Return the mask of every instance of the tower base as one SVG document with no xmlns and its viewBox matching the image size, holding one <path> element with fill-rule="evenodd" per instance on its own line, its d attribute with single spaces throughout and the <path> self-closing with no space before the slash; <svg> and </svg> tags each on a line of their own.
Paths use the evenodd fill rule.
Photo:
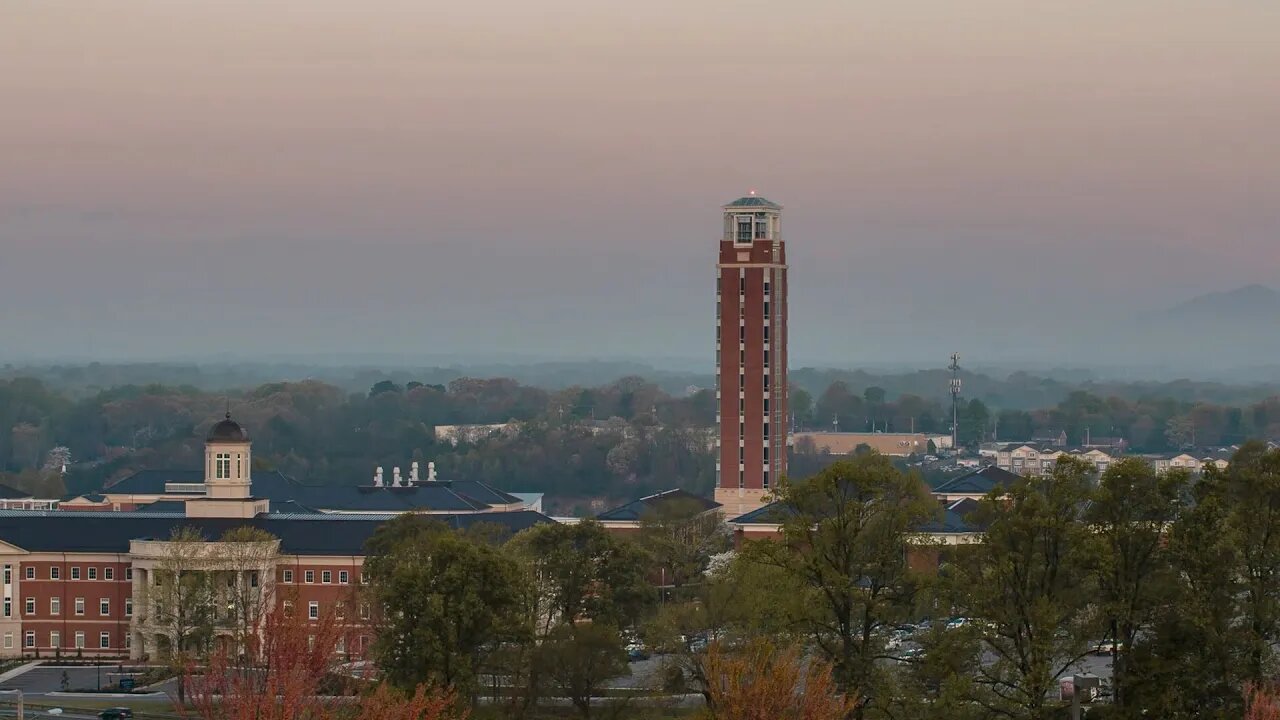
<svg viewBox="0 0 1280 720">
<path fill-rule="evenodd" d="M 764 499 L 770 491 L 759 489 L 725 488 L 716 488 L 714 494 L 714 501 L 722 505 L 721 510 L 727 521 L 744 514 L 752 512 L 768 504 Z"/>
</svg>

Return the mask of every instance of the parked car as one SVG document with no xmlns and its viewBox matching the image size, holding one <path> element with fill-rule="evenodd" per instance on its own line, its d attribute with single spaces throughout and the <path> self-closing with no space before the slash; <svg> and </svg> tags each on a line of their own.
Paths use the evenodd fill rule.
<svg viewBox="0 0 1280 720">
<path fill-rule="evenodd" d="M 133 718 L 134 716 L 132 709 L 125 707 L 106 708 L 97 714 L 100 720 L 124 720 Z"/>
<path fill-rule="evenodd" d="M 1112 653 L 1123 648 L 1123 643 L 1110 640 L 1104 640 L 1097 643 L 1094 649 L 1094 654 L 1102 656 L 1114 654 Z"/>
<path fill-rule="evenodd" d="M 643 644 L 637 643 L 631 643 L 626 646 L 628 660 L 631 662 L 646 660 L 650 658 L 650 654 Z"/>
</svg>

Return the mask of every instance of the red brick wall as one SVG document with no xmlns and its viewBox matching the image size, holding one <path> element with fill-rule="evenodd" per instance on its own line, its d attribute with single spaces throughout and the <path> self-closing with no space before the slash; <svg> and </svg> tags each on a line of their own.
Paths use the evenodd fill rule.
<svg viewBox="0 0 1280 720">
<path fill-rule="evenodd" d="M 104 555 L 102 560 L 39 560 L 19 563 L 16 568 L 15 613 L 22 619 L 22 631 L 14 644 L 26 654 L 33 650 L 24 646 L 26 631 L 36 631 L 36 649 L 43 655 L 52 655 L 60 649 L 62 656 L 124 655 L 130 619 L 125 613 L 127 599 L 131 597 L 132 581 L 126 579 L 128 564 L 114 555 Z M 78 651 L 75 645 L 76 632 L 84 632 L 84 648 Z M 100 648 L 100 635 L 103 631 L 109 633 L 109 648 Z M 53 648 L 51 641 L 52 632 L 59 633 L 60 648 Z M 76 614 L 76 598 L 83 598 L 83 614 Z M 53 614 L 52 601 L 56 596 L 60 605 L 58 614 Z M 27 613 L 27 599 L 34 599 L 34 612 Z M 107 602 L 107 614 L 101 614 L 101 602 L 104 598 Z M 51 579 L 51 568 L 58 568 L 59 579 Z M 27 568 L 31 568 L 35 578 L 27 580 Z M 78 570 L 79 579 L 72 578 Z"/>
</svg>

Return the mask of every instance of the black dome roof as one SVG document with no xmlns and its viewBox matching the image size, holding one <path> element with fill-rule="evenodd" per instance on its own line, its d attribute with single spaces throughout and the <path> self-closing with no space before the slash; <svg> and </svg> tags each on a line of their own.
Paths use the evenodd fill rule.
<svg viewBox="0 0 1280 720">
<path fill-rule="evenodd" d="M 249 442 L 249 435 L 238 423 L 231 419 L 231 415 L 227 412 L 225 419 L 213 425 L 206 437 L 206 442 Z"/>
</svg>

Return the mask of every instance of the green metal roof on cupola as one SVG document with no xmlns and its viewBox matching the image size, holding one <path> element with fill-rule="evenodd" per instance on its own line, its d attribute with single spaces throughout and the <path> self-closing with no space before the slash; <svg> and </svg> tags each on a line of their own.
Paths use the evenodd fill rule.
<svg viewBox="0 0 1280 720">
<path fill-rule="evenodd" d="M 753 195 L 748 195 L 740 198 L 724 206 L 726 208 L 751 207 L 757 207 L 781 210 L 781 206 L 769 200 L 759 196 Z"/>
</svg>

